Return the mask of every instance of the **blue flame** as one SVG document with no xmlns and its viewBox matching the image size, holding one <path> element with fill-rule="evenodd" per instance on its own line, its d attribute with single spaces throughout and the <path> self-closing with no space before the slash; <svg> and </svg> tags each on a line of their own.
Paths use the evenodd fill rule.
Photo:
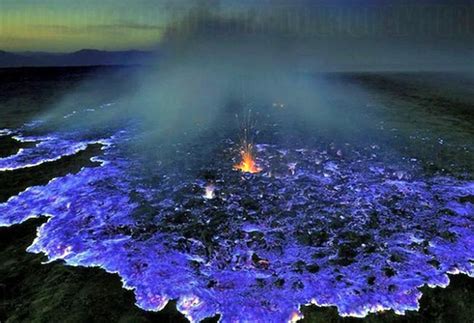
<svg viewBox="0 0 474 323">
<path fill-rule="evenodd" d="M 420 286 L 448 286 L 448 273 L 464 273 L 474 277 L 474 205 L 462 197 L 474 195 L 474 183 L 447 177 L 414 176 L 412 169 L 387 166 L 369 157 L 355 162 L 331 156 L 325 151 L 306 149 L 285 149 L 271 145 L 258 145 L 260 161 L 266 173 L 244 177 L 230 167 L 216 187 L 214 199 L 203 199 L 202 180 L 183 175 L 181 170 L 166 173 L 162 181 L 150 184 L 144 172 L 136 171 L 140 159 L 123 153 L 119 144 L 134 137 L 132 132 L 120 132 L 105 140 L 86 141 L 74 140 L 72 135 L 53 134 L 44 138 L 29 138 L 40 143 L 34 147 L 0 160 L 1 170 L 18 169 L 57 159 L 84 149 L 91 143 L 103 143 L 103 155 L 95 158 L 102 165 L 52 180 L 46 185 L 31 187 L 0 205 L 0 226 L 10 226 L 43 214 L 51 218 L 39 228 L 37 237 L 27 251 L 46 254 L 50 261 L 61 259 L 71 266 L 97 266 L 121 276 L 125 288 L 134 289 L 137 305 L 145 310 L 158 311 L 171 299 L 178 299 L 178 309 L 194 322 L 219 313 L 223 322 L 250 321 L 258 322 L 288 321 L 300 305 L 312 303 L 321 306 L 337 306 L 340 315 L 362 317 L 372 312 L 391 309 L 398 313 L 419 309 Z M 142 205 L 148 206 L 148 218 L 143 218 Z"/>
</svg>

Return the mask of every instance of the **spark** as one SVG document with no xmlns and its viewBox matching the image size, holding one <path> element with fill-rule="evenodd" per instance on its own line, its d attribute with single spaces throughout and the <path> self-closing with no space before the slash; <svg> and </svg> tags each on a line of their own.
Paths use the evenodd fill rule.
<svg viewBox="0 0 474 323">
<path fill-rule="evenodd" d="M 205 193 L 203 194 L 203 198 L 208 199 L 214 199 L 215 197 L 215 186 L 211 184 L 208 184 L 205 188 Z"/>
<path fill-rule="evenodd" d="M 257 165 L 252 149 L 253 151 L 252 146 L 251 144 L 247 144 L 242 148 L 241 153 L 241 158 L 242 158 L 241 162 L 235 165 L 234 164 L 234 169 L 237 170 L 248 173 L 259 173 L 262 169 Z"/>
</svg>

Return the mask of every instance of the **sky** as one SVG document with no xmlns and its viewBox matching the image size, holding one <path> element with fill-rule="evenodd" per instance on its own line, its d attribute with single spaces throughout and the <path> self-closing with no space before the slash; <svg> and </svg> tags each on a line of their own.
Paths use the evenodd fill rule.
<svg viewBox="0 0 474 323">
<path fill-rule="evenodd" d="M 430 47 L 445 46 L 446 42 L 461 46 L 473 40 L 474 32 L 474 2 L 469 0 L 452 0 L 448 1 L 434 0 L 426 1 L 376 0 L 252 0 L 90 0 L 0 0 L 0 50 L 19 52 L 26 51 L 68 52 L 86 48 L 105 50 L 151 49 L 160 42 L 168 24 L 182 17 L 193 8 L 204 7 L 212 8 L 225 15 L 240 14 L 269 16 L 273 14 L 277 16 L 288 12 L 287 6 L 299 9 L 298 15 L 292 16 L 295 36 L 316 30 L 316 36 L 337 39 L 343 43 L 366 44 L 377 39 L 400 41 L 407 44 L 425 42 Z M 296 23 L 309 15 L 314 15 L 309 20 L 312 24 L 302 27 Z M 280 24 L 284 19 L 275 18 Z"/>
<path fill-rule="evenodd" d="M 72 51 L 87 48 L 110 50 L 129 49 L 133 48 L 142 49 L 150 46 L 159 40 L 167 21 L 167 12 L 163 5 L 155 1 L 137 0 L 130 1 L 110 0 L 84 0 L 80 1 L 68 0 L 45 0 L 41 1 L 27 0 L 0 0 L 0 49 L 12 51 L 40 51 L 63 52 Z"/>
</svg>

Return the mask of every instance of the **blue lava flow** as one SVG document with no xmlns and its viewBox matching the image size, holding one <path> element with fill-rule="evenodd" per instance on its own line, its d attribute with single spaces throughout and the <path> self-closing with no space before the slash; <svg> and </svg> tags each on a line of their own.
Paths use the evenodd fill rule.
<svg viewBox="0 0 474 323">
<path fill-rule="evenodd" d="M 282 322 L 298 318 L 300 305 L 337 306 L 340 315 L 361 317 L 376 311 L 392 309 L 399 314 L 419 308 L 420 286 L 448 286 L 448 273 L 463 273 L 474 277 L 474 206 L 468 197 L 474 196 L 474 182 L 447 177 L 414 176 L 410 170 L 391 167 L 368 157 L 349 161 L 316 149 L 285 149 L 272 145 L 258 145 L 259 163 L 265 171 L 254 175 L 245 175 L 233 170 L 230 162 L 214 182 L 214 198 L 204 198 L 206 180 L 183 175 L 181 171 L 161 173 L 152 179 L 138 170 L 140 162 L 120 149 L 120 144 L 133 139 L 133 132 L 121 131 L 108 138 L 87 141 L 75 140 L 75 136 L 57 133 L 42 137 L 16 136 L 17 141 L 36 141 L 37 145 L 0 160 L 0 171 L 10 171 L 49 162 L 85 149 L 89 144 L 102 143 L 103 155 L 94 158 L 101 166 L 82 169 L 79 173 L 53 179 L 47 185 L 31 187 L 0 205 L 0 226 L 12 226 L 33 217 L 48 216 L 49 220 L 39 228 L 37 237 L 27 251 L 46 254 L 50 261 L 60 259 L 73 266 L 97 266 L 121 276 L 125 288 L 134 290 L 137 305 L 146 310 L 159 311 L 172 299 L 178 299 L 178 309 L 194 322 L 220 313 L 222 322 Z M 9 135 L 5 129 L 0 135 Z"/>
</svg>

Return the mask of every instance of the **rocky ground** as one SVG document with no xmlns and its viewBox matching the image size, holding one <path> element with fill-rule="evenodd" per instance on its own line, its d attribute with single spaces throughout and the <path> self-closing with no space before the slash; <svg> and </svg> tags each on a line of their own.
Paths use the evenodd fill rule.
<svg viewBox="0 0 474 323">
<path fill-rule="evenodd" d="M 146 322 L 151 321 L 186 321 L 172 302 L 160 313 L 143 312 L 133 305 L 134 301 L 133 293 L 122 289 L 119 276 L 106 274 L 102 269 L 65 266 L 61 261 L 45 264 L 40 264 L 47 259 L 43 256 L 24 252 L 35 238 L 35 228 L 46 219 L 34 219 L 9 228 L 0 228 L 0 291 L 2 295 L 0 306 L 0 321 L 14 322 L 35 319 L 39 322 L 60 320 L 73 322 L 94 321 Z M 257 198 L 259 189 L 268 185 L 280 185 L 301 169 L 336 177 L 333 187 L 347 183 L 346 177 L 352 175 L 339 172 L 340 168 L 347 169 L 344 160 L 354 158 L 352 149 L 338 144 L 331 146 L 328 141 L 328 146 L 310 154 L 317 154 L 309 159 L 321 159 L 321 166 L 305 166 L 305 159 L 297 166 L 292 166 L 288 154 L 271 147 L 261 147 L 260 156 L 266 157 L 260 162 L 268 169 L 276 169 L 274 173 L 260 180 L 258 184 L 245 188 L 252 181 L 243 181 L 237 176 L 230 176 L 230 185 L 215 192 L 227 195 L 236 195 L 242 190 L 253 193 L 234 202 L 227 200 L 223 203 L 228 208 L 236 204 L 248 211 L 244 216 L 251 220 L 256 212 L 264 210 L 277 228 L 285 218 L 271 217 L 272 210 L 262 209 L 262 205 L 268 206 L 272 196 Z M 415 170 L 437 174 L 450 174 L 457 178 L 469 179 L 472 174 L 472 155 L 462 149 L 464 141 L 472 135 L 472 129 L 465 121 L 472 117 L 467 107 L 470 103 L 462 103 L 460 113 L 457 109 L 457 99 L 430 100 L 430 109 L 437 104 L 443 107 L 442 115 L 445 119 L 435 125 L 449 144 L 422 151 L 417 144 L 403 145 L 414 132 L 406 131 L 407 125 L 396 127 L 400 134 L 395 140 L 401 145 L 403 153 L 418 154 Z M 390 311 L 382 314 L 371 314 L 362 321 L 374 322 L 469 322 L 474 315 L 474 282 L 465 275 L 451 276 L 451 284 L 445 289 L 423 287 L 420 312 L 409 311 L 406 316 L 399 316 Z M 91 145 L 87 149 L 76 154 L 29 169 L 0 172 L 0 203 L 30 186 L 47 184 L 49 179 L 71 173 L 76 173 L 84 166 L 95 167 L 97 163 L 90 162 L 89 158 L 99 153 L 100 145 Z M 390 90 L 399 95 L 398 99 L 427 119 L 440 117 L 423 111 L 427 98 L 420 92 L 380 76 L 376 83 L 382 92 Z M 32 94 L 41 82 L 39 78 L 31 82 L 31 88 L 15 94 L 15 83 L 1 85 L 8 90 L 2 99 L 3 116 L 10 115 L 0 127 L 10 127 L 23 118 L 11 113 L 11 107 L 18 102 L 26 101 L 31 102 L 36 94 Z M 335 308 L 319 308 L 311 306 L 302 310 L 307 322 L 333 322 L 356 321 L 360 319 L 346 319 L 339 317 Z M 186 237 L 206 241 L 206 237 L 194 235 L 204 230 L 195 228 L 200 225 L 187 220 L 189 216 L 183 209 L 182 221 L 175 222 L 176 217 L 169 221 L 164 217 L 160 226 L 174 231 L 177 225 Z M 349 243 L 372 244 L 363 237 L 358 235 L 346 237 L 347 244 L 341 243 L 335 260 L 341 267 L 353 263 L 355 256 Z M 211 181 L 221 186 L 222 175 L 229 182 L 227 171 L 222 172 L 212 164 L 207 167 L 193 171 L 204 183 Z M 188 197 L 202 189 L 199 182 L 196 187 L 183 185 L 180 204 L 199 208 L 202 202 Z M 7 156 L 19 148 L 26 148 L 29 144 L 16 141 L 5 135 L 1 140 L 0 156 Z M 49 85 L 51 93 L 43 88 L 41 96 L 46 105 L 51 99 L 53 84 L 64 82 L 64 78 L 73 83 L 79 78 L 76 70 L 70 78 L 62 76 L 57 79 L 57 71 L 49 74 L 53 79 Z M 310 239 L 318 239 L 324 244 L 330 237 L 314 237 L 306 233 L 306 225 L 303 220 L 299 242 L 304 245 Z M 225 147 L 234 147 L 223 143 L 222 155 L 229 162 L 225 169 L 231 169 L 235 152 L 225 151 Z M 266 258 L 256 253 L 251 260 L 255 266 L 264 266 Z M 263 243 L 258 231 L 248 229 L 254 237 L 248 243 L 259 244 Z M 385 170 L 388 176 L 401 179 L 411 173 L 396 174 L 396 170 Z M 373 87 L 373 77 L 359 76 L 357 80 Z M 199 256 L 206 257 L 213 253 L 211 242 Z M 316 271 L 320 269 L 303 262 L 301 270 Z M 216 223 L 211 227 L 224 233 L 226 223 Z M 274 136 L 270 129 L 259 136 L 262 141 Z M 335 226 L 328 231 L 337 230 L 342 221 L 331 221 L 326 225 Z M 294 181 L 293 185 L 305 185 L 304 176 Z M 218 199 L 212 202 L 218 209 L 223 204 Z M 450 119 L 459 120 L 451 131 L 447 129 L 453 126 Z M 416 140 L 422 141 L 423 135 L 417 132 Z M 303 152 L 291 151 L 290 155 L 297 155 Z M 142 203 L 144 213 L 149 205 Z M 425 146 L 434 145 L 432 139 Z M 186 165 L 171 165 L 175 167 L 186 167 Z M 177 244 L 176 248 L 188 248 Z M 410 91 L 418 93 L 416 98 Z M 328 134 L 321 133 L 319 139 Z"/>
</svg>

